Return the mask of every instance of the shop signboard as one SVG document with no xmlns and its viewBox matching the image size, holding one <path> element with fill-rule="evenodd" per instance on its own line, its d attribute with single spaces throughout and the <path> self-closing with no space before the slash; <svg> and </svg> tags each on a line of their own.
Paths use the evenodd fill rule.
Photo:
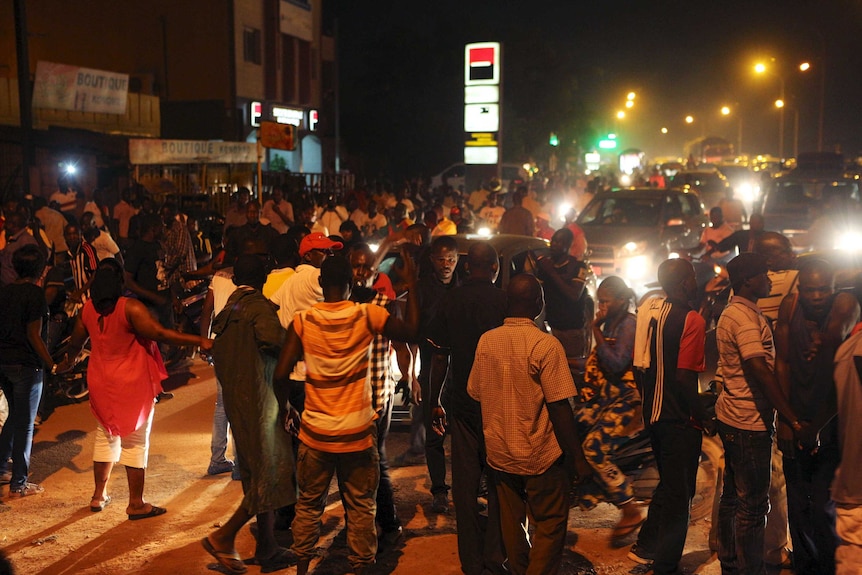
<svg viewBox="0 0 862 575">
<path fill-rule="evenodd" d="M 86 112 L 125 115 L 126 111 L 129 80 L 129 75 L 43 61 L 38 61 L 33 90 L 33 107 Z"/>
<path fill-rule="evenodd" d="M 253 143 L 204 140 L 169 140 L 147 139 L 129 139 L 129 152 L 130 162 L 135 165 L 156 164 L 197 164 L 218 163 L 233 164 L 257 162 L 257 144 Z"/>
</svg>

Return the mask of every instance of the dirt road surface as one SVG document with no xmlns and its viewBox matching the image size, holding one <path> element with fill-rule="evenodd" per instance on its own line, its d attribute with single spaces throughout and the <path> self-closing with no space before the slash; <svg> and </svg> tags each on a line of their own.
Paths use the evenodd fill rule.
<svg viewBox="0 0 862 575">
<path fill-rule="evenodd" d="M 20 499 L 9 499 L 3 487 L 3 511 L 0 515 L 0 543 L 21 575 L 50 574 L 111 575 L 127 573 L 146 574 L 204 574 L 218 569 L 199 541 L 229 517 L 242 498 L 240 482 L 232 481 L 229 475 L 207 476 L 215 386 L 211 367 L 197 361 L 191 369 L 192 378 L 173 376 L 166 387 L 174 388 L 175 398 L 157 405 L 144 498 L 169 510 L 164 516 L 138 521 L 128 521 L 125 512 L 128 493 L 124 470 L 118 466 L 109 482 L 109 492 L 115 500 L 99 514 L 88 510 L 93 487 L 91 458 L 95 423 L 87 402 L 60 407 L 39 427 L 34 442 L 31 480 L 44 485 L 45 493 Z M 425 463 L 393 469 L 398 511 L 406 530 L 403 543 L 380 553 L 374 573 L 459 575 L 454 514 L 440 515 L 431 512 Z M 563 571 L 568 574 L 638 574 L 647 571 L 625 558 L 629 546 L 614 548 L 609 543 L 610 532 L 619 517 L 616 508 L 605 505 L 589 513 L 572 510 Z M 320 561 L 311 564 L 320 575 L 349 573 L 342 508 L 337 494 L 332 490 L 323 520 Z M 685 572 L 714 575 L 721 571 L 707 544 L 709 517 L 692 522 L 682 564 Z M 394 429 L 388 442 L 390 459 L 407 448 L 408 429 Z M 254 542 L 249 525 L 241 531 L 236 547 L 244 558 L 253 556 Z M 279 532 L 281 543 L 290 545 L 290 531 Z M 248 573 L 257 574 L 261 568 L 250 564 Z M 295 573 L 294 566 L 282 572 Z"/>
</svg>

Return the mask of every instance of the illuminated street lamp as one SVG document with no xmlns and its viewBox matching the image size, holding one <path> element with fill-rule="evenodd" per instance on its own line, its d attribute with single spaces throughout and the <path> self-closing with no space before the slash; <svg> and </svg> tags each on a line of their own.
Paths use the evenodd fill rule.
<svg viewBox="0 0 862 575">
<path fill-rule="evenodd" d="M 636 97 L 636 96 L 635 92 L 629 92 L 627 95 L 627 101 L 633 101 Z"/>
<path fill-rule="evenodd" d="M 690 115 L 687 115 L 685 118 L 685 122 L 688 124 L 692 124 L 694 121 L 694 117 Z"/>
<path fill-rule="evenodd" d="M 776 101 L 776 107 L 779 108 L 779 158 L 783 159 L 784 155 L 784 107 L 783 102 L 785 98 L 785 81 L 782 75 L 777 72 L 776 70 L 769 68 L 763 63 L 757 63 L 754 67 L 755 73 L 762 74 L 768 71 L 780 81 L 780 87 L 781 87 L 779 100 Z M 777 104 L 782 101 L 781 105 Z"/>
<path fill-rule="evenodd" d="M 660 130 L 662 134 L 667 134 L 668 132 L 668 128 L 664 127 L 663 126 Z"/>
<path fill-rule="evenodd" d="M 821 60 L 819 64 L 820 78 L 819 98 L 818 121 L 818 151 L 822 151 L 823 143 L 823 129 L 824 121 L 825 99 L 825 63 Z M 808 72 L 811 68 L 811 64 L 808 61 L 800 63 L 799 70 L 804 73 Z"/>
<path fill-rule="evenodd" d="M 621 110 L 616 113 L 616 118 L 621 120 L 625 118 L 626 116 L 626 112 Z"/>
<path fill-rule="evenodd" d="M 630 109 L 634 106 L 634 102 L 631 100 L 627 100 L 625 104 L 625 107 Z"/>
<path fill-rule="evenodd" d="M 742 155 L 742 136 L 743 130 L 742 121 L 742 115 L 737 112 L 736 116 L 738 121 L 737 140 L 737 155 Z M 725 105 L 721 107 L 720 112 L 723 116 L 730 116 L 733 112 L 730 106 Z"/>
</svg>

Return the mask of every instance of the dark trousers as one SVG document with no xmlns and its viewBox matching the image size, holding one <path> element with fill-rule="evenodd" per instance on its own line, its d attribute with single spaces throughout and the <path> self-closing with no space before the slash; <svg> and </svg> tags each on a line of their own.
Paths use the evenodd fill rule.
<svg viewBox="0 0 862 575">
<path fill-rule="evenodd" d="M 505 557 L 500 530 L 500 513 L 496 490 L 490 489 L 488 493 L 487 519 L 480 514 L 481 509 L 477 501 L 482 475 L 487 468 L 484 438 L 480 419 L 470 421 L 451 415 L 448 420 L 451 437 L 452 461 L 452 491 L 458 536 L 458 548 L 462 571 L 466 575 L 478 575 L 484 572 L 502 573 Z"/>
<path fill-rule="evenodd" d="M 764 538 L 767 513 L 769 509 L 768 494 L 770 485 L 772 437 L 771 431 L 753 431 L 743 430 L 718 422 L 718 429 L 725 451 L 725 474 L 719 510 L 718 538 L 719 542 L 718 557 L 721 563 L 722 575 L 761 575 L 765 574 L 764 551 Z"/>
<path fill-rule="evenodd" d="M 379 466 L 380 476 L 376 499 L 377 504 L 376 519 L 380 525 L 383 533 L 394 531 L 401 525 L 397 515 L 394 499 L 394 493 L 388 465 L 385 441 L 389 433 L 393 400 L 393 396 L 389 395 L 382 410 L 378 412 L 378 418 L 376 422 L 377 430 L 377 448 L 379 459 Z"/>
<path fill-rule="evenodd" d="M 658 422 L 650 427 L 651 445 L 656 458 L 660 480 L 649 506 L 647 519 L 638 536 L 639 555 L 654 559 L 653 570 L 656 575 L 676 572 L 684 547 L 689 523 L 691 502 L 696 490 L 696 477 L 702 445 L 702 434 L 699 430 L 680 424 Z"/>
<path fill-rule="evenodd" d="M 542 474 L 525 476 L 511 474 L 496 470 L 491 474 L 499 499 L 502 538 L 508 557 L 509 572 L 515 575 L 554 575 L 560 571 L 567 530 L 569 478 L 561 464 L 554 464 Z M 528 514 L 535 527 L 534 536 L 529 541 L 523 528 L 527 523 Z"/>
<path fill-rule="evenodd" d="M 8 401 L 9 414 L 7 420 L 0 433 L 0 471 L 11 471 L 10 491 L 23 489 L 28 482 L 34 429 L 34 423 L 42 393 L 44 372 L 42 368 L 20 365 L 1 365 L 0 370 L 0 388 Z M 12 459 L 11 469 L 6 461 Z"/>
<path fill-rule="evenodd" d="M 840 460 L 840 452 L 837 443 L 823 444 L 815 455 L 806 450 L 795 449 L 789 454 L 785 454 L 783 461 L 787 492 L 789 525 L 793 545 L 795 569 L 797 575 L 835 574 L 835 553 L 838 542 L 836 531 L 836 507 L 830 496 L 830 486 Z"/>
<path fill-rule="evenodd" d="M 422 397 L 422 415 L 425 428 L 425 446 L 426 462 L 431 482 L 431 494 L 448 493 L 450 488 L 446 481 L 446 461 L 444 445 L 445 435 L 438 435 L 431 427 L 432 423 L 431 408 L 433 403 L 430 399 L 430 384 L 423 378 L 420 382 Z"/>
</svg>

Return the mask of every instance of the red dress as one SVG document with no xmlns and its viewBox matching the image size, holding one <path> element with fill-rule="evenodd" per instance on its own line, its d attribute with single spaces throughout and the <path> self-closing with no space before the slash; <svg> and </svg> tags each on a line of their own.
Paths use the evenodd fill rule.
<svg viewBox="0 0 862 575">
<path fill-rule="evenodd" d="M 126 317 L 125 308 L 128 298 L 121 297 L 112 313 L 104 316 L 100 327 L 99 316 L 91 301 L 87 301 L 82 311 L 82 320 L 90 337 L 91 351 L 87 372 L 91 409 L 95 417 L 110 434 L 122 437 L 134 432 L 147 421 L 156 396 L 162 391 L 161 381 L 168 377 L 156 342 L 136 335 Z"/>
</svg>

